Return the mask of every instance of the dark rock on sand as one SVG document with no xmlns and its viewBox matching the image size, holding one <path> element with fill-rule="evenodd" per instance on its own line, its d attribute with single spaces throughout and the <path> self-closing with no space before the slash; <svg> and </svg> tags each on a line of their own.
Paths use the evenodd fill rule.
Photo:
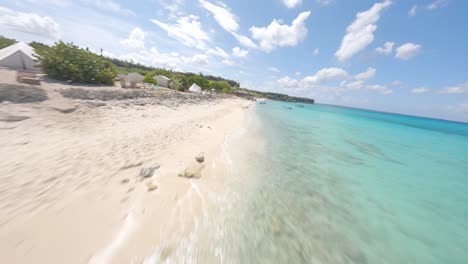
<svg viewBox="0 0 468 264">
<path fill-rule="evenodd" d="M 203 163 L 205 159 L 204 154 L 205 153 L 199 153 L 195 158 L 197 162 L 202 163 Z"/>
<path fill-rule="evenodd" d="M 139 176 L 144 178 L 148 178 L 153 176 L 155 171 L 161 167 L 158 165 L 150 167 L 144 168 L 143 167 L 140 171 Z"/>
</svg>

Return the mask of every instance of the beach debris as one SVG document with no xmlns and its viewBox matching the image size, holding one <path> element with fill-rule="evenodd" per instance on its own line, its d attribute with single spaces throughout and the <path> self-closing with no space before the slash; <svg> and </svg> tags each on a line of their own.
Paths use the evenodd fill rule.
<svg viewBox="0 0 468 264">
<path fill-rule="evenodd" d="M 151 181 L 150 180 L 147 184 L 148 191 L 150 192 L 158 189 L 158 187 L 155 182 Z"/>
<path fill-rule="evenodd" d="M 138 161 L 140 162 L 128 163 L 126 164 L 119 169 L 123 170 L 135 167 L 141 166 L 143 163 L 142 161 Z M 126 148 L 128 147 L 128 145 L 124 145 L 121 147 Z"/>
<path fill-rule="evenodd" d="M 200 154 L 199 152 L 199 154 L 195 156 L 195 160 L 200 163 L 203 163 L 205 159 L 204 154 L 202 151 Z"/>
<path fill-rule="evenodd" d="M 201 164 L 194 163 L 185 169 L 183 173 L 179 173 L 178 177 L 193 178 L 201 178 L 202 174 L 202 171 L 205 167 L 205 165 Z"/>
<path fill-rule="evenodd" d="M 130 182 L 130 179 L 126 178 L 122 180 L 121 181 L 122 184 L 126 184 Z"/>
<path fill-rule="evenodd" d="M 145 178 L 147 178 L 152 177 L 155 171 L 160 168 L 160 165 L 155 165 L 155 166 L 143 168 L 140 171 L 139 176 Z"/>
</svg>

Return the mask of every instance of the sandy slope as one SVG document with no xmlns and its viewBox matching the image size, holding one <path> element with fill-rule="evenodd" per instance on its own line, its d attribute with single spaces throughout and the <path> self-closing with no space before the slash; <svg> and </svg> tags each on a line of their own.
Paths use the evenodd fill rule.
<svg viewBox="0 0 468 264">
<path fill-rule="evenodd" d="M 177 244 L 177 236 L 189 232 L 195 215 L 206 214 L 210 207 L 208 193 L 221 191 L 225 167 L 221 153 L 223 144 L 230 132 L 242 126 L 250 103 L 242 99 L 228 98 L 217 98 L 208 100 L 171 97 L 155 104 L 135 105 L 133 101 L 106 101 L 103 107 L 86 101 L 72 100 L 62 97 L 58 91 L 66 86 L 56 83 L 44 83 L 43 87 L 49 97 L 47 101 L 20 104 L 10 103 L 0 105 L 0 243 L 2 263 L 120 263 L 141 262 L 170 238 Z M 200 179 L 187 179 L 176 176 L 194 162 L 194 156 L 200 152 L 206 152 L 205 168 Z M 137 177 L 141 168 L 156 165 L 161 166 L 152 178 L 142 180 Z M 148 180 L 158 185 L 158 189 L 150 192 L 147 187 Z M 172 253 L 169 249 L 162 253 L 161 260 Z M 2 76 L 2 82 L 8 81 L 13 82 L 11 76 Z M 19 122 L 16 117 L 28 117 Z"/>
</svg>

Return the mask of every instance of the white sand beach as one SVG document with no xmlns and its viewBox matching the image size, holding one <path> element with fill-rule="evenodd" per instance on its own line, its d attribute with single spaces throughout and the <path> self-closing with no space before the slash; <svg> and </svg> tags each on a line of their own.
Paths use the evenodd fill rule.
<svg viewBox="0 0 468 264">
<path fill-rule="evenodd" d="M 0 243 L 3 263 L 140 263 L 152 255 L 163 244 L 168 245 L 159 256 L 163 260 L 171 255 L 171 241 L 191 230 L 194 215 L 207 213 L 210 207 L 210 197 L 201 192 L 219 192 L 225 180 L 226 161 L 221 154 L 227 136 L 243 126 L 251 101 L 227 96 L 191 95 L 162 90 L 122 100 L 107 100 L 106 96 L 123 91 L 119 88 L 85 87 L 75 87 L 61 83 L 45 82 L 40 87 L 49 99 L 27 103 L 27 98 L 20 102 L 5 102 L 0 105 Z M 106 100 L 76 100 L 71 98 L 81 91 L 109 91 L 99 98 Z M 190 166 L 200 166 L 201 178 L 193 179 L 177 176 Z M 7 87 L 16 82 L 12 71 L 0 70 L 1 87 Z M 160 166 L 151 178 L 138 177 L 141 169 Z M 195 161 L 195 155 L 204 153 L 205 160 L 201 165 Z M 37 95 L 29 101 L 33 101 L 44 95 Z M 62 91 L 77 88 L 69 93 Z"/>
</svg>

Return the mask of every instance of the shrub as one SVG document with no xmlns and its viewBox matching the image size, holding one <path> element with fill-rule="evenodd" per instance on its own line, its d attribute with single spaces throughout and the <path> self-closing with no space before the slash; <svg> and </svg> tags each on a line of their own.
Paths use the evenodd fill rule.
<svg viewBox="0 0 468 264">
<path fill-rule="evenodd" d="M 145 77 L 143 81 L 145 83 L 150 83 L 156 85 L 157 85 L 157 81 L 154 78 L 154 74 L 150 73 L 146 73 Z"/>
<path fill-rule="evenodd" d="M 114 79 L 116 75 L 116 71 L 112 63 L 100 56 L 82 49 L 75 45 L 66 43 L 60 41 L 50 48 L 43 51 L 38 58 L 43 70 L 52 78 L 60 80 L 94 84 L 102 84 L 113 85 Z"/>
</svg>

